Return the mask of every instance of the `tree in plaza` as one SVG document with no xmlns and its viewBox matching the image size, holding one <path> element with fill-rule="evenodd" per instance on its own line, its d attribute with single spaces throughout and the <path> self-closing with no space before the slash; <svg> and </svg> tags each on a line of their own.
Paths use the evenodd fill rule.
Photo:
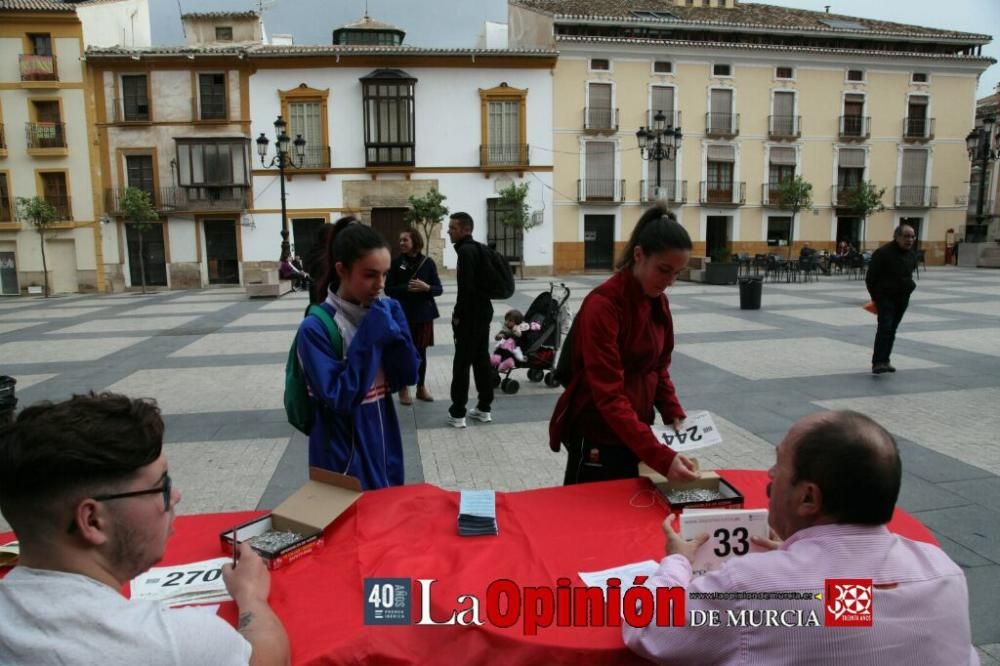
<svg viewBox="0 0 1000 666">
<path fill-rule="evenodd" d="M 449 210 L 442 202 L 448 198 L 435 188 L 431 188 L 427 193 L 421 196 L 411 195 L 409 199 L 411 209 L 407 211 L 405 219 L 412 226 L 416 226 L 421 232 L 425 240 L 428 256 L 431 256 L 431 245 L 435 228 L 448 215 Z M 434 257 L 435 260 L 440 260 L 440 257 Z"/>
<path fill-rule="evenodd" d="M 789 211 L 793 214 L 789 231 L 788 258 L 791 260 L 795 219 L 799 212 L 812 206 L 812 184 L 807 181 L 799 174 L 793 177 L 784 179 L 779 182 L 777 187 L 778 201 L 779 208 Z"/>
<path fill-rule="evenodd" d="M 852 213 L 861 218 L 862 225 L 861 242 L 861 251 L 865 250 L 866 234 L 866 220 L 871 214 L 883 211 L 885 207 L 882 201 L 886 188 L 880 188 L 873 182 L 869 180 L 860 183 L 844 192 L 845 205 Z"/>
<path fill-rule="evenodd" d="M 497 207 L 497 218 L 500 223 L 517 229 L 522 232 L 540 224 L 540 220 L 533 219 L 527 200 L 529 188 L 529 183 L 513 184 L 499 191 L 499 199 Z"/>
<path fill-rule="evenodd" d="M 142 293 L 146 293 L 146 278 L 144 260 L 143 240 L 144 234 L 152 228 L 152 223 L 158 220 L 159 216 L 147 192 L 135 187 L 126 187 L 120 200 L 120 209 L 127 223 L 132 225 L 138 233 L 140 270 Z"/>
<path fill-rule="evenodd" d="M 20 197 L 16 199 L 17 212 L 20 219 L 26 220 L 33 225 L 40 237 L 41 253 L 43 266 L 44 288 L 44 298 L 48 297 L 50 292 L 45 249 L 45 236 L 46 232 L 58 218 L 58 213 L 52 204 L 42 197 L 35 196 L 30 198 Z"/>
</svg>

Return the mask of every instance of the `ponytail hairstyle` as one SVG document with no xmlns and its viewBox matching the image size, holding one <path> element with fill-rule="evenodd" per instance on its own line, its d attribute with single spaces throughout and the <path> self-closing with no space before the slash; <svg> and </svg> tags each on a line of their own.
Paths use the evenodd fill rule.
<svg viewBox="0 0 1000 666">
<path fill-rule="evenodd" d="M 353 216 L 344 216 L 334 223 L 332 231 L 329 235 L 325 253 L 325 274 L 319 282 L 319 293 L 324 295 L 329 291 L 336 292 L 339 287 L 340 280 L 336 270 L 336 264 L 341 263 L 345 269 L 349 270 L 355 261 L 373 251 L 384 248 L 388 249 L 388 245 L 384 238 L 372 227 L 364 224 Z"/>
<path fill-rule="evenodd" d="M 664 204 L 657 204 L 644 212 L 637 223 L 625 248 L 616 265 L 617 269 L 630 268 L 634 263 L 635 247 L 640 247 L 646 256 L 673 249 L 682 250 L 692 250 L 693 245 L 688 233 Z"/>
</svg>

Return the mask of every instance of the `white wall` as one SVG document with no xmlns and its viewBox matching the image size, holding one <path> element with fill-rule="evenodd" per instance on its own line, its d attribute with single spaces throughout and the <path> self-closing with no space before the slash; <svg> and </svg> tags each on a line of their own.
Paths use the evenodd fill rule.
<svg viewBox="0 0 1000 666">
<path fill-rule="evenodd" d="M 151 45 L 151 33 L 148 0 L 118 0 L 113 2 L 77 5 L 76 10 L 83 27 L 84 43 L 88 46 L 97 46 L 101 47 L 120 46 L 131 48 Z"/>
<path fill-rule="evenodd" d="M 428 169 L 411 175 L 411 180 L 437 180 L 450 211 L 468 211 L 477 222 L 476 237 L 485 239 L 486 198 L 495 196 L 497 176 L 519 182 L 518 173 L 485 175 L 478 170 L 481 138 L 481 106 L 479 89 L 490 89 L 505 81 L 511 88 L 528 89 L 526 142 L 531 146 L 551 146 L 552 125 L 552 78 L 549 69 L 431 68 L 406 68 L 415 79 L 415 159 L 417 168 Z M 302 83 L 317 90 L 329 89 L 327 118 L 333 168 L 365 168 L 361 79 L 375 68 L 258 69 L 258 70 L 250 79 L 252 136 L 264 132 L 272 142 L 269 152 L 273 154 L 273 120 L 280 112 L 279 89 L 290 90 Z M 292 171 L 292 180 L 285 185 L 289 211 L 342 208 L 344 180 L 370 180 L 369 174 L 327 174 L 326 181 L 315 175 L 296 176 Z M 545 224 L 526 235 L 526 262 L 530 265 L 552 265 L 551 172 L 524 173 L 523 181 L 530 183 L 529 201 L 533 210 L 545 210 Z M 256 230 L 243 229 L 244 261 L 274 260 L 280 222 L 280 214 L 254 213 Z M 280 189 L 276 176 L 253 176 L 255 208 L 273 210 L 280 209 Z M 535 149 L 530 152 L 530 165 L 552 166 L 552 152 Z M 433 167 L 468 168 L 466 173 L 435 172 Z M 445 266 L 454 267 L 454 256 L 449 247 L 445 256 Z M 379 175 L 379 179 L 403 177 L 397 174 Z"/>
</svg>

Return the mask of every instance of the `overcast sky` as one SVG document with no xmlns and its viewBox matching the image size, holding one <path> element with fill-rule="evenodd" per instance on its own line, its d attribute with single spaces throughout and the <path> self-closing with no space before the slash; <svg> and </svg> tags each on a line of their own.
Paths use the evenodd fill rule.
<svg viewBox="0 0 1000 666">
<path fill-rule="evenodd" d="M 394 24 L 406 31 L 405 43 L 416 46 L 455 47 L 470 47 L 474 45 L 485 21 L 506 21 L 506 0 L 367 0 L 369 15 L 373 18 Z M 833 13 L 922 25 L 930 27 L 996 35 L 1000 30 L 1000 0 L 788 0 L 769 0 L 768 4 L 823 11 L 825 5 L 830 5 Z M 291 33 L 296 44 L 331 44 L 333 29 L 360 18 L 365 12 L 366 0 L 264 0 L 265 27 L 269 33 Z M 258 0 L 150 0 L 154 44 L 183 44 L 178 6 L 185 12 L 221 11 L 240 11 L 258 8 Z M 1000 79 L 1000 65 L 994 65 L 980 78 L 979 97 L 988 95 Z M 984 53 L 1000 61 L 1000 44 L 996 40 L 984 49 Z"/>
</svg>

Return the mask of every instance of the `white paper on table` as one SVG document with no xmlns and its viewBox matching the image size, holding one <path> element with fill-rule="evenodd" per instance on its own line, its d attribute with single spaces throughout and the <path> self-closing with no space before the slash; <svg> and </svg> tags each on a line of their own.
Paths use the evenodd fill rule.
<svg viewBox="0 0 1000 666">
<path fill-rule="evenodd" d="M 687 418 L 683 421 L 679 430 L 675 431 L 672 425 L 665 425 L 651 426 L 652 431 L 659 441 L 677 452 L 684 452 L 719 444 L 723 441 L 721 435 L 708 411 L 696 411 L 688 414 Z"/>
<path fill-rule="evenodd" d="M 752 545 L 750 540 L 752 536 L 767 538 L 769 534 L 768 513 L 767 509 L 685 509 L 680 515 L 680 536 L 684 539 L 693 539 L 703 533 L 708 533 L 710 538 L 697 550 L 692 567 L 693 574 L 697 576 L 719 568 L 726 559 L 761 550 L 757 547 Z"/>
<path fill-rule="evenodd" d="M 578 572 L 578 575 L 588 587 L 600 587 L 606 598 L 609 578 L 619 578 L 622 587 L 631 587 L 636 576 L 651 576 L 657 571 L 659 564 L 652 560 L 644 561 L 626 564 L 595 572 Z"/>
<path fill-rule="evenodd" d="M 131 583 L 131 599 L 159 601 L 171 606 L 181 604 L 206 603 L 231 600 L 223 582 L 221 568 L 226 562 L 231 562 L 231 558 L 223 557 L 170 567 L 153 568 L 135 578 Z"/>
</svg>

